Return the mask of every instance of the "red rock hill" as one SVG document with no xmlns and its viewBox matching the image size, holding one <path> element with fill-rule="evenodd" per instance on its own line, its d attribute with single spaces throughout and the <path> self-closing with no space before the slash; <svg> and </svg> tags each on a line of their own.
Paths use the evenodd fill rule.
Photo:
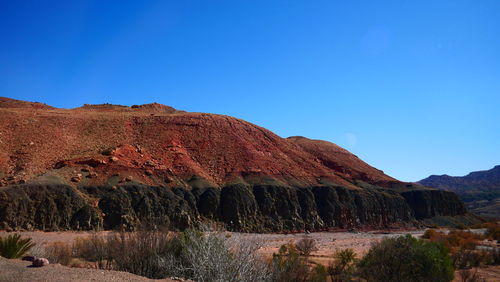
<svg viewBox="0 0 500 282">
<path fill-rule="evenodd" d="M 233 117 L 212 114 L 183 112 L 160 104 L 135 105 L 131 107 L 107 104 L 87 105 L 73 109 L 59 109 L 42 104 L 0 98 L 0 229 L 37 229 L 50 230 L 73 229 L 81 230 L 126 228 L 133 229 L 143 224 L 180 229 L 192 226 L 201 221 L 212 220 L 223 224 L 230 230 L 245 231 L 322 230 L 334 228 L 370 227 L 377 228 L 398 224 L 405 224 L 436 216 L 453 216 L 466 214 L 466 210 L 455 194 L 399 181 L 370 166 L 351 153 L 332 143 L 299 137 L 282 138 L 266 129 Z"/>
<path fill-rule="evenodd" d="M 111 175 L 118 174 L 124 178 L 129 176 L 138 182 L 161 185 L 185 184 L 195 175 L 207 182 L 218 186 L 234 181 L 258 182 L 269 178 L 286 184 L 310 185 L 328 182 L 354 188 L 353 180 L 381 183 L 394 180 L 333 143 L 313 140 L 301 137 L 282 138 L 263 128 L 239 119 L 227 116 L 201 113 L 186 113 L 157 103 L 130 107 L 106 104 L 100 105 L 87 105 L 74 109 L 58 109 L 43 104 L 18 101 L 0 97 L 0 172 L 3 176 L 3 185 L 27 181 L 49 175 L 64 183 L 77 183 L 70 180 L 78 174 L 80 169 L 88 169 L 94 172 L 94 179 L 80 179 L 93 184 L 106 182 Z"/>
</svg>

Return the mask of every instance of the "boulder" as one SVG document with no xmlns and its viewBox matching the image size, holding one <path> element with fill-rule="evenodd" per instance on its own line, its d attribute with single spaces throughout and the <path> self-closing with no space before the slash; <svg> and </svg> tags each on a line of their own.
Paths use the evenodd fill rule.
<svg viewBox="0 0 500 282">
<path fill-rule="evenodd" d="M 34 258 L 34 260 L 32 262 L 32 266 L 35 267 L 41 267 L 49 265 L 49 263 L 48 259 L 44 258 Z"/>
</svg>

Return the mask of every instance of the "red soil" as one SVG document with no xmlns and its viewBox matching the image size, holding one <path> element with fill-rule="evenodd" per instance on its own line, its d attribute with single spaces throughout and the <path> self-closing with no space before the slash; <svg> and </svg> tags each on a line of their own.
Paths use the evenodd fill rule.
<svg viewBox="0 0 500 282">
<path fill-rule="evenodd" d="M 158 185 L 184 185 L 194 176 L 201 177 L 206 182 L 217 186 L 234 181 L 258 182 L 270 178 L 283 183 L 297 185 L 311 185 L 327 182 L 358 189 L 353 183 L 356 179 L 371 183 L 382 183 L 395 180 L 367 164 L 349 152 L 330 142 L 312 140 L 302 137 L 282 138 L 265 129 L 242 120 L 227 116 L 202 113 L 186 113 L 157 103 L 130 107 L 106 104 L 102 105 L 87 105 L 74 109 L 57 109 L 44 104 L 19 101 L 0 97 L 0 186 L 27 181 L 42 181 L 49 179 L 71 184 L 102 184 L 116 174 L 120 179 Z"/>
</svg>

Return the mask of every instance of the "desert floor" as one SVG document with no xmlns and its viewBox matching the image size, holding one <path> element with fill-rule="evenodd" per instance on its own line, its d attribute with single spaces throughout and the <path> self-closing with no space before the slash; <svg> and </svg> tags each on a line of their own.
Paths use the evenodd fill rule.
<svg viewBox="0 0 500 282">
<path fill-rule="evenodd" d="M 271 258 L 273 253 L 277 252 L 280 246 L 289 242 L 296 242 L 306 236 L 316 240 L 318 250 L 312 253 L 310 259 L 318 264 L 328 265 L 335 250 L 339 249 L 352 248 L 360 258 L 367 252 L 372 244 L 381 240 L 386 237 L 394 237 L 409 234 L 419 238 L 425 230 L 415 230 L 413 231 L 399 231 L 343 232 L 320 232 L 308 234 L 260 234 L 225 232 L 225 236 L 234 240 L 254 240 L 263 246 L 259 251 L 267 258 Z M 148 281 L 148 279 L 128 273 L 115 271 L 105 271 L 93 269 L 71 268 L 56 264 L 41 268 L 33 268 L 27 267 L 30 263 L 17 260 L 0 259 L 0 281 Z M 33 232 L 20 232 L 23 237 L 30 237 L 40 246 L 56 242 L 72 242 L 75 238 L 91 236 L 92 232 L 47 232 L 35 231 Z M 478 269 L 479 274 L 488 281 L 500 281 L 500 266 Z M 110 233 L 105 231 L 97 233 L 104 236 Z M 6 232 L 0 232 L 0 236 L 4 236 Z M 456 282 L 460 278 L 457 273 Z"/>
</svg>

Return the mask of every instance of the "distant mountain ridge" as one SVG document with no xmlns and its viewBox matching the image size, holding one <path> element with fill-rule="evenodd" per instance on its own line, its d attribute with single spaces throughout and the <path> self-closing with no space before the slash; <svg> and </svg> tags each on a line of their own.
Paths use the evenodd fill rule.
<svg viewBox="0 0 500 282">
<path fill-rule="evenodd" d="M 457 193 L 460 197 L 467 205 L 470 210 L 480 215 L 488 217 L 500 218 L 500 165 L 498 165 L 489 170 L 476 171 L 464 176 L 432 175 L 418 182 L 420 184 L 439 189 L 450 191 Z"/>
</svg>

